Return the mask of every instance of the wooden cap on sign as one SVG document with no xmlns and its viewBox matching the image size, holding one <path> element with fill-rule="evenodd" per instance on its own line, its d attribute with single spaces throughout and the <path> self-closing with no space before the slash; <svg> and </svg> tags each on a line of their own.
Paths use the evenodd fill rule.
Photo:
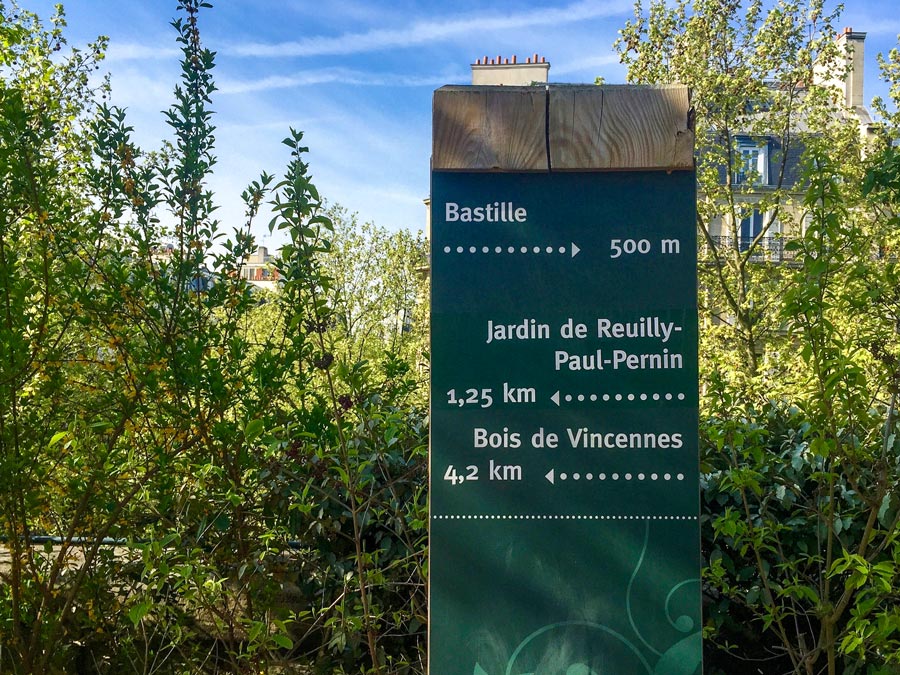
<svg viewBox="0 0 900 675">
<path fill-rule="evenodd" d="M 434 92 L 432 170 L 547 172 L 552 171 L 655 170 L 689 170 L 694 168 L 694 136 L 689 91 L 685 86 L 579 85 L 520 86 L 445 86 Z"/>
</svg>

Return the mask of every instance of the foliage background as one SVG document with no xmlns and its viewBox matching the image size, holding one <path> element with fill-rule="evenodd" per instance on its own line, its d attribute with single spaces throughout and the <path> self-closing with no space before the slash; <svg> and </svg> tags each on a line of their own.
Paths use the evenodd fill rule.
<svg viewBox="0 0 900 675">
<path fill-rule="evenodd" d="M 134 145 L 124 111 L 109 105 L 107 86 L 91 87 L 90 72 L 99 67 L 105 42 L 58 57 L 65 45 L 61 14 L 46 29 L 32 13 L 0 3 L 2 137 L 0 189 L 0 483 L 3 554 L 0 570 L 0 669 L 11 672 L 281 672 L 302 662 L 301 672 L 423 672 L 426 407 L 423 383 L 427 377 L 422 315 L 424 247 L 421 235 L 391 234 L 323 203 L 309 176 L 301 133 L 293 132 L 283 141 L 291 155 L 282 178 L 264 174 L 245 190 L 246 222 L 230 234 L 218 221 L 207 181 L 216 161 L 212 117 L 214 55 L 202 46 L 198 25 L 207 4 L 186 0 L 173 24 L 183 57 L 175 104 L 164 113 L 171 139 L 149 153 Z M 290 241 L 275 264 L 281 280 L 279 293 L 256 293 L 238 277 L 239 268 L 256 246 L 250 230 L 263 205 L 274 215 L 268 227 Z"/>
<path fill-rule="evenodd" d="M 423 237 L 366 224 L 320 196 L 310 176 L 302 133 L 291 130 L 284 142 L 288 165 L 279 177 L 264 173 L 243 192 L 247 220 L 232 232 L 218 222 L 208 180 L 216 163 L 212 105 L 215 56 L 202 46 L 198 25 L 207 3 L 185 0 L 173 25 L 183 63 L 174 103 L 164 114 L 171 137 L 150 152 L 135 146 L 126 113 L 109 104 L 109 87 L 89 77 L 101 64 L 105 40 L 76 51 L 66 48 L 61 14 L 44 26 L 29 12 L 0 1 L 0 668 L 14 673 L 423 672 L 426 611 L 427 261 Z M 900 198 L 900 156 L 895 145 L 900 97 L 900 51 L 882 60 L 891 100 L 875 103 L 883 124 L 865 143 L 845 121 L 839 100 L 814 84 L 813 64 L 839 62 L 832 38 L 838 15 L 818 1 L 776 3 L 697 0 L 638 5 L 617 46 L 633 83 L 681 82 L 693 87 L 699 152 L 700 230 L 709 257 L 699 273 L 704 294 L 702 452 L 707 673 L 896 673 L 900 667 L 897 392 L 900 387 L 896 204 Z M 779 182 L 762 197 L 766 210 L 803 227 L 789 245 L 794 265 L 759 264 L 756 247 L 721 247 L 707 235 L 716 218 L 737 223 L 754 189 L 720 180 L 735 168 L 737 135 L 749 133 L 802 147 L 804 174 L 800 183 Z M 255 293 L 239 279 L 240 266 L 257 245 L 251 233 L 263 212 L 288 243 L 275 264 L 282 282 L 278 293 Z"/>
<path fill-rule="evenodd" d="M 764 3 L 699 0 L 637 6 L 617 45 L 632 82 L 645 83 L 681 82 L 693 88 L 698 144 L 698 225 L 703 243 L 700 283 L 702 291 L 701 458 L 704 531 L 707 673 L 892 673 L 898 670 L 898 550 L 897 341 L 895 195 L 884 189 L 897 120 L 879 103 L 884 123 L 861 137 L 854 113 L 817 75 L 817 67 L 842 75 L 844 56 L 834 38 L 840 12 L 819 1 Z M 775 139 L 775 174 L 762 189 L 758 180 L 731 181 L 741 163 L 740 138 Z M 766 214 L 760 232 L 750 241 L 741 241 L 740 224 L 750 204 Z M 780 231 L 786 258 L 768 263 L 763 241 Z M 896 98 L 896 50 L 885 60 L 883 71 Z M 792 149 L 802 158 L 800 180 L 789 180 L 788 161 Z M 729 237 L 714 237 L 718 223 Z"/>
</svg>

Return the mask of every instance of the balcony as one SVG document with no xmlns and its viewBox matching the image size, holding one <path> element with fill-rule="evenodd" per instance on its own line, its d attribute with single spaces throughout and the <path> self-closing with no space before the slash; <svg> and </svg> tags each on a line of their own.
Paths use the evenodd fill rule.
<svg viewBox="0 0 900 675">
<path fill-rule="evenodd" d="M 789 237 L 777 236 L 779 237 L 762 237 L 755 245 L 749 259 L 752 261 L 778 263 L 794 261 L 794 252 L 785 250 L 785 246 L 790 239 Z M 737 247 L 740 251 L 745 252 L 749 249 L 754 240 L 750 237 L 737 237 L 727 236 L 712 236 L 715 248 L 722 253 Z M 713 262 L 714 258 L 707 241 L 701 239 L 701 247 L 699 253 L 699 259 L 703 262 Z"/>
</svg>

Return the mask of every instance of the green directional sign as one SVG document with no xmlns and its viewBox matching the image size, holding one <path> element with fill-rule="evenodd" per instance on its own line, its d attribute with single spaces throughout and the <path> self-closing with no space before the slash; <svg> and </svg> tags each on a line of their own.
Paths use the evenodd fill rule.
<svg viewBox="0 0 900 675">
<path fill-rule="evenodd" d="M 430 675 L 693 675 L 701 672 L 700 553 L 699 549 L 695 177 L 692 171 L 661 172 L 481 173 L 435 171 L 432 175 L 432 399 L 430 615 Z"/>
</svg>

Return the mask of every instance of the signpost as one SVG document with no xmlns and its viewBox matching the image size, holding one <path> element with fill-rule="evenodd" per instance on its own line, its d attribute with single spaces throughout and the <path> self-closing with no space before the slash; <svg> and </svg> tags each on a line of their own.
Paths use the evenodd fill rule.
<svg viewBox="0 0 900 675">
<path fill-rule="evenodd" d="M 435 95 L 435 144 L 432 183 L 432 413 L 429 669 L 432 675 L 598 675 L 615 674 L 690 675 L 700 672 L 700 610 L 698 517 L 695 181 L 690 154 L 652 153 L 619 159 L 620 167 L 539 171 L 541 148 L 529 151 L 543 128 L 546 160 L 576 132 L 553 124 L 553 90 L 475 87 L 440 90 Z M 447 113 L 468 107 L 459 95 L 475 103 L 476 122 L 485 98 L 499 97 L 512 129 L 526 130 L 510 137 L 499 131 L 502 121 L 480 126 L 471 118 Z M 462 156 L 439 145 L 448 120 L 468 120 L 468 148 L 482 144 L 471 167 L 456 166 Z M 594 119 L 591 109 L 601 88 L 593 87 L 580 101 L 575 87 L 560 92 L 561 119 Z M 516 112 L 517 105 L 543 95 L 550 104 Z M 619 114 L 627 114 L 628 92 L 616 87 Z M 662 109 L 672 113 L 670 91 L 656 89 Z M 555 164 L 587 163 L 579 152 L 569 152 Z M 633 88 L 634 99 L 647 98 L 648 90 Z M 574 117 L 564 108 L 574 92 Z M 652 164 L 661 154 L 668 166 Z"/>
</svg>

